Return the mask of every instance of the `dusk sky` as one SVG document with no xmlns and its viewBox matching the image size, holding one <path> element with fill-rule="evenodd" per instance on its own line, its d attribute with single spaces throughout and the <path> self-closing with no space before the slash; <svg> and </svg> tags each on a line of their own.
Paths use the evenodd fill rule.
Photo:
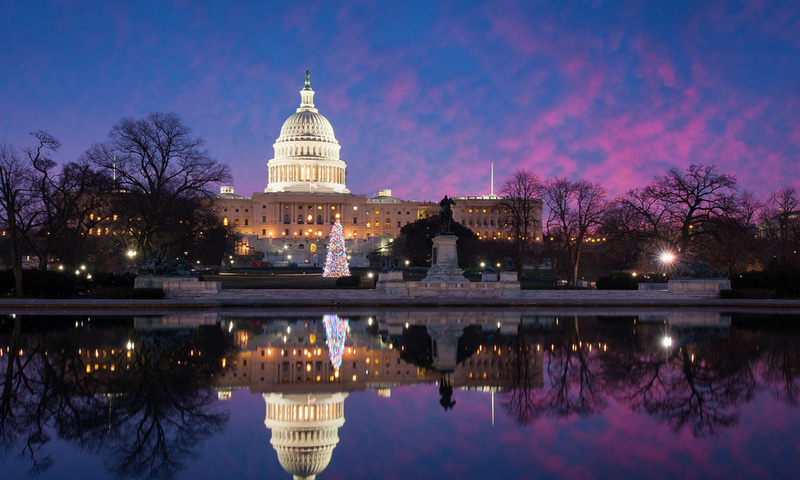
<svg viewBox="0 0 800 480">
<path fill-rule="evenodd" d="M 64 144 L 54 158 L 61 164 L 77 159 L 92 143 L 104 141 L 111 127 L 125 116 L 140 118 L 153 111 L 175 111 L 207 144 L 210 155 L 231 166 L 236 192 L 247 196 L 266 187 L 268 162 L 283 121 L 298 108 L 305 70 L 310 68 L 316 106 L 331 121 L 348 167 L 347 186 L 354 193 L 372 194 L 379 188 L 391 188 L 397 197 L 432 201 L 444 195 L 488 194 L 490 162 L 495 163 L 495 191 L 512 172 L 523 167 L 545 178 L 562 175 L 601 181 L 613 195 L 642 184 L 671 167 L 712 163 L 737 176 L 740 187 L 764 196 L 779 188 L 800 182 L 800 1 L 720 1 L 446 2 L 188 2 L 155 2 L 12 1 L 3 3 L 0 19 L 0 144 L 33 145 L 29 132 L 46 129 Z"/>
</svg>

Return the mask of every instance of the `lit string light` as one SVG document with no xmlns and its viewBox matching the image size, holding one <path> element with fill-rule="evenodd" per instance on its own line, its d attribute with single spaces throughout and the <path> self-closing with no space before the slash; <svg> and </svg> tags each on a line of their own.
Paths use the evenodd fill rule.
<svg viewBox="0 0 800 480">
<path fill-rule="evenodd" d="M 336 220 L 331 230 L 329 243 L 323 273 L 323 277 L 333 277 L 338 278 L 350 275 L 349 266 L 347 260 L 345 240 L 342 226 L 339 220 Z"/>
<path fill-rule="evenodd" d="M 348 328 L 349 321 L 345 318 L 341 318 L 337 315 L 323 315 L 323 321 L 326 333 L 326 342 L 328 349 L 330 360 L 334 369 L 338 371 L 342 362 L 342 358 L 345 348 L 345 340 Z"/>
</svg>

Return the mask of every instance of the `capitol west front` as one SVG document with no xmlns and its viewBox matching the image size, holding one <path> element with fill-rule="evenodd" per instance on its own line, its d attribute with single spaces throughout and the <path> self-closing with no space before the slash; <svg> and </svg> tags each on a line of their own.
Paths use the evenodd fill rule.
<svg viewBox="0 0 800 480">
<path fill-rule="evenodd" d="M 340 147 L 330 123 L 315 107 L 313 90 L 307 73 L 299 108 L 284 123 L 274 146 L 274 157 L 267 162 L 268 183 L 263 193 L 255 193 L 250 197 L 235 195 L 233 187 L 222 187 L 219 197 L 219 213 L 225 223 L 241 236 L 237 254 L 261 254 L 274 265 L 289 264 L 320 266 L 324 263 L 324 252 L 331 226 L 337 219 L 341 221 L 353 266 L 366 265 L 366 254 L 385 247 L 399 234 L 402 226 L 420 219 L 439 214 L 439 203 L 397 199 L 391 195 L 391 190 L 383 189 L 370 198 L 363 194 L 352 194 L 346 187 L 346 164 L 340 157 Z M 454 219 L 475 232 L 482 239 L 505 238 L 502 213 L 493 208 L 501 198 L 493 195 L 474 197 L 455 197 Z M 539 208 L 534 228 L 537 236 L 541 238 L 541 210 Z"/>
</svg>

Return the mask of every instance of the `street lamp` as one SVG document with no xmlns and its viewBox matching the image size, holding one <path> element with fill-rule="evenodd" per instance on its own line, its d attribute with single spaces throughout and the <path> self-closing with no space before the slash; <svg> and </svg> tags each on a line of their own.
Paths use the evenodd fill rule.
<svg viewBox="0 0 800 480">
<path fill-rule="evenodd" d="M 134 250 L 130 249 L 127 252 L 127 254 L 128 258 L 133 259 L 137 254 L 138 253 Z"/>
</svg>

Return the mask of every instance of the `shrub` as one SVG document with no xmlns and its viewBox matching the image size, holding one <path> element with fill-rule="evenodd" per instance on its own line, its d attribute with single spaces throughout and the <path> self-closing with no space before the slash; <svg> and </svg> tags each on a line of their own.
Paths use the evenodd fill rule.
<svg viewBox="0 0 800 480">
<path fill-rule="evenodd" d="M 99 287 L 94 289 L 93 289 L 90 296 L 95 299 L 162 299 L 165 297 L 163 289 L 157 288 L 142 288 L 136 289 L 132 287 Z"/>
<path fill-rule="evenodd" d="M 731 277 L 731 285 L 733 289 L 766 290 L 774 291 L 774 298 L 800 298 L 800 268 L 789 265 L 778 263 L 772 263 L 763 270 L 754 272 L 746 272 L 738 276 Z"/>
<path fill-rule="evenodd" d="M 336 287 L 351 288 L 358 288 L 360 285 L 360 275 L 352 275 L 348 276 L 341 277 L 336 279 L 335 284 Z"/>
<path fill-rule="evenodd" d="M 638 281 L 629 274 L 612 274 L 600 277 L 596 281 L 596 288 L 599 290 L 638 290 Z"/>
<path fill-rule="evenodd" d="M 87 294 L 90 288 L 91 283 L 82 275 L 77 276 L 68 272 L 48 271 L 25 269 L 23 273 L 23 281 L 24 295 L 28 297 L 43 298 L 73 298 Z M 13 296 L 15 292 L 15 282 L 12 270 L 0 271 L 0 293 L 7 296 Z"/>
</svg>

